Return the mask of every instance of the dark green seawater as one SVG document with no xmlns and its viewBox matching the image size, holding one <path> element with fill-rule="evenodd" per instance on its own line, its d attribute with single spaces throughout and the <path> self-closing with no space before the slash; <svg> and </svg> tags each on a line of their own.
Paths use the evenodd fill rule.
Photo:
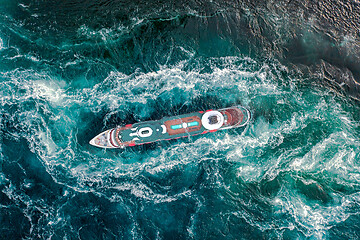
<svg viewBox="0 0 360 240">
<path fill-rule="evenodd" d="M 70 1 L 0 0 L 0 239 L 310 239 L 360 239 L 360 116 L 359 112 L 360 52 L 360 3 L 356 0 L 326 1 L 142 1 L 80 0 Z M 119 150 L 102 150 L 89 145 L 88 141 L 101 131 L 119 125 L 160 118 L 194 111 L 227 107 L 240 103 L 252 110 L 253 120 L 249 127 Z"/>
</svg>

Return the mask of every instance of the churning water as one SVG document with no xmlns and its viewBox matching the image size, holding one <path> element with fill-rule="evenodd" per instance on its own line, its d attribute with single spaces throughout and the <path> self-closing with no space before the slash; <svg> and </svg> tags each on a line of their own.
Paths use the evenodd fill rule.
<svg viewBox="0 0 360 240">
<path fill-rule="evenodd" d="M 148 1 L 138 3 L 121 1 L 58 1 L 2 0 L 0 8 L 0 234 L 2 239 L 345 239 L 360 239 L 360 159 L 358 85 L 360 74 L 358 18 L 360 4 L 356 1 L 320 2 L 315 7 L 308 2 L 277 3 L 212 1 L 208 2 Z M 227 107 L 240 103 L 252 110 L 253 120 L 248 127 L 119 150 L 102 150 L 89 145 L 88 141 L 99 132 L 119 125 L 160 118 L 194 111 Z"/>
</svg>

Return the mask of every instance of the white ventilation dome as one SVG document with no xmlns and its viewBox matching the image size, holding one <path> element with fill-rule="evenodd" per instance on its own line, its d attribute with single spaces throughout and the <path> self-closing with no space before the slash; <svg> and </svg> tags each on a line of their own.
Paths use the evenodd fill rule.
<svg viewBox="0 0 360 240">
<path fill-rule="evenodd" d="M 224 121 L 224 116 L 218 111 L 207 111 L 202 117 L 201 122 L 202 120 L 202 125 L 208 130 L 214 130 L 218 129 L 223 125 Z"/>
</svg>

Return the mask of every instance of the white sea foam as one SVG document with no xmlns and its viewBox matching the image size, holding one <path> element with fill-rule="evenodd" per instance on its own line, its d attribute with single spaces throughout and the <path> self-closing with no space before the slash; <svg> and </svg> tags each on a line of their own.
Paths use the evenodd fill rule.
<svg viewBox="0 0 360 240">
<path fill-rule="evenodd" d="M 102 28 L 99 30 L 95 30 L 85 25 L 83 25 L 77 30 L 78 35 L 81 35 L 86 37 L 89 39 L 100 39 L 106 43 L 107 44 L 117 40 L 122 36 L 128 34 L 129 32 L 128 28 L 120 24 L 120 25 L 112 27 L 113 28 Z"/>
<path fill-rule="evenodd" d="M 220 69 L 215 67 L 212 73 L 200 73 L 201 69 L 195 69 L 191 71 L 184 71 L 181 67 L 163 68 L 155 72 L 143 73 L 136 73 L 129 75 L 124 75 L 123 73 L 111 72 L 107 78 L 102 82 L 94 86 L 94 88 L 88 90 L 91 100 L 96 102 L 101 105 L 105 104 L 113 109 L 117 109 L 122 106 L 125 102 L 129 102 L 146 104 L 150 100 L 160 97 L 167 98 L 175 105 L 180 104 L 189 99 L 204 95 L 207 92 L 226 92 L 221 99 L 229 101 L 236 101 L 240 93 L 243 96 L 244 102 L 250 102 L 248 95 L 258 91 L 261 86 L 267 87 L 265 95 L 272 94 L 278 90 L 272 85 L 264 82 L 264 79 L 260 80 L 265 83 L 256 83 L 256 74 L 244 68 L 233 66 L 233 69 Z M 266 68 L 260 70 L 259 74 L 262 75 Z M 250 80 L 254 80 L 254 84 L 248 84 Z M 180 96 L 177 91 L 181 91 Z"/>
<path fill-rule="evenodd" d="M 347 212 L 349 205 L 349 201 L 337 194 L 334 194 L 333 198 L 338 198 L 341 202 L 336 206 L 325 206 L 318 204 L 309 204 L 309 202 L 300 195 L 290 190 L 285 190 L 284 187 L 282 192 L 281 190 L 273 203 L 275 212 L 273 213 L 280 216 L 284 214 L 289 215 L 293 218 L 299 231 L 303 232 L 306 237 L 314 237 L 318 239 L 326 239 L 328 230 L 336 223 L 344 222 L 350 215 Z"/>
<path fill-rule="evenodd" d="M 33 88 L 34 94 L 38 96 L 39 97 L 43 98 L 47 101 L 54 105 L 54 106 L 63 104 L 65 99 L 67 98 L 64 89 L 63 89 L 56 83 L 52 81 L 36 81 L 38 82 L 34 82 Z"/>
<path fill-rule="evenodd" d="M 77 180 L 67 184 L 77 192 L 92 192 L 106 196 L 111 202 L 122 202 L 122 193 L 128 193 L 139 199 L 156 203 L 171 202 L 183 198 L 193 198 L 194 192 L 185 188 L 169 194 L 166 190 L 171 189 L 172 185 L 156 186 L 164 191 L 157 191 L 150 181 L 128 181 L 143 175 L 159 178 L 166 178 L 167 174 L 178 169 L 195 167 L 202 164 L 205 172 L 204 181 L 214 188 L 223 188 L 233 191 L 224 185 L 225 177 L 220 170 L 219 162 L 226 161 L 234 166 L 235 176 L 245 183 L 258 183 L 264 179 L 273 180 L 281 174 L 319 173 L 326 171 L 340 177 L 347 184 L 356 184 L 360 178 L 360 170 L 356 160 L 359 156 L 359 143 L 352 131 L 357 126 L 349 114 L 343 111 L 341 105 L 321 92 L 300 93 L 290 84 L 285 87 L 276 80 L 277 76 L 272 73 L 273 66 L 268 65 L 258 66 L 256 62 L 234 57 L 220 59 L 210 59 L 207 63 L 211 70 L 203 72 L 202 68 L 190 68 L 183 62 L 177 66 L 161 68 L 157 71 L 144 73 L 138 71 L 129 75 L 114 71 L 109 73 L 106 79 L 90 88 L 67 91 L 67 84 L 44 73 L 28 72 L 18 70 L 5 74 L 5 80 L 0 83 L 3 94 L 1 101 L 2 106 L 15 102 L 20 105 L 33 106 L 18 113 L 23 136 L 29 141 L 31 150 L 41 158 L 54 180 L 63 184 L 62 178 L 68 177 Z M 96 113 L 104 109 L 111 111 L 104 118 L 104 124 L 115 115 L 125 112 L 131 106 L 139 121 L 150 116 L 149 102 L 162 99 L 168 104 L 174 106 L 183 104 L 206 94 L 213 94 L 226 104 L 235 103 L 239 98 L 244 104 L 278 114 L 277 110 L 267 109 L 268 100 L 277 103 L 280 108 L 291 111 L 285 117 L 269 119 L 266 113 L 256 118 L 252 124 L 240 134 L 229 131 L 224 131 L 157 146 L 153 149 L 141 151 L 126 149 L 118 152 L 103 151 L 80 145 L 77 141 L 81 124 L 79 108 Z M 357 201 L 359 195 L 343 196 L 332 193 L 331 197 L 336 200 L 334 205 L 324 206 L 316 202 L 312 204 L 299 192 L 292 190 L 293 186 L 283 184 L 274 199 L 268 198 L 275 210 L 274 216 L 291 216 L 292 221 L 277 223 L 280 232 L 284 229 L 297 229 L 310 237 L 325 238 L 328 230 L 334 223 L 344 221 L 348 217 L 349 201 Z M 309 124 L 318 121 L 339 128 L 320 140 L 303 152 L 303 146 L 291 147 L 283 147 L 289 137 L 305 131 Z M 272 222 L 258 223 L 251 214 L 243 211 L 236 211 L 236 216 L 265 231 L 273 228 Z M 61 167 L 65 173 L 57 172 L 56 166 Z M 58 220 L 54 217 L 51 224 L 55 224 Z M 208 63 L 211 61 L 221 61 L 216 64 Z M 234 195 L 241 201 L 241 195 Z M 116 182 L 117 178 L 125 181 Z M 210 161 L 211 165 L 203 164 Z M 201 208 L 201 200 L 199 206 L 198 212 Z M 334 151 L 330 154 L 329 149 Z"/>
<path fill-rule="evenodd" d="M 2 39 L 0 36 L 0 50 L 4 49 L 4 44 Z"/>
<path fill-rule="evenodd" d="M 0 185 L 2 185 L 6 183 L 7 181 L 7 179 L 3 173 L 0 173 Z M 2 170 L 1 168 L 0 171 Z"/>
</svg>

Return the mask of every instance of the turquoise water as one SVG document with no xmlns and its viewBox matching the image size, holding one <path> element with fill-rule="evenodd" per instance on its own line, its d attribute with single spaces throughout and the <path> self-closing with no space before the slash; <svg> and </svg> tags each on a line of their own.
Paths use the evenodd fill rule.
<svg viewBox="0 0 360 240">
<path fill-rule="evenodd" d="M 323 26 L 324 19 L 298 18 L 283 8 L 244 3 L 210 2 L 166 3 L 156 2 L 142 3 L 102 1 L 98 2 L 76 1 L 69 3 L 53 1 L 4 1 L 0 8 L 0 231 L 2 239 L 345 239 L 359 239 L 360 188 L 359 107 L 356 87 L 350 83 L 358 76 L 357 56 L 359 35 L 338 33 L 336 27 L 343 23 Z M 252 110 L 253 120 L 247 127 L 119 150 L 105 150 L 89 146 L 88 141 L 101 131 L 120 125 L 202 110 L 227 107 L 240 103 Z M 328 37 L 327 30 L 339 34 L 337 39 Z"/>
</svg>

